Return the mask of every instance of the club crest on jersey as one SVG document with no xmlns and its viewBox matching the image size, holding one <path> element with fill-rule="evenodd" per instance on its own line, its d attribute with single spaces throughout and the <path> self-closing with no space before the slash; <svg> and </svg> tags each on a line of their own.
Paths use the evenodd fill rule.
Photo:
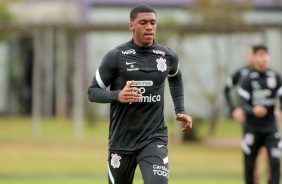
<svg viewBox="0 0 282 184">
<path fill-rule="evenodd" d="M 111 154 L 111 158 L 112 156 L 111 161 L 111 166 L 114 168 L 119 168 L 121 163 L 120 162 L 121 158 L 122 157 L 116 154 Z"/>
<path fill-rule="evenodd" d="M 162 58 L 160 58 L 156 60 L 157 64 L 157 66 L 158 70 L 163 72 L 167 70 L 166 59 Z"/>
<path fill-rule="evenodd" d="M 276 87 L 277 85 L 275 77 L 269 77 L 266 79 L 267 85 L 268 87 L 272 89 Z"/>
</svg>

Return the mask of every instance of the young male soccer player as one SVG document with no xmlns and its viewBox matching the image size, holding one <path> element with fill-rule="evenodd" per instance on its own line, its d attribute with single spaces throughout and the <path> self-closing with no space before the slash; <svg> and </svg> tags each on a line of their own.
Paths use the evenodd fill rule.
<svg viewBox="0 0 282 184">
<path fill-rule="evenodd" d="M 242 102 L 241 106 L 246 116 L 243 127 L 244 136 L 242 142 L 244 154 L 245 180 L 245 184 L 254 184 L 254 178 L 253 174 L 254 170 L 255 162 L 260 147 L 265 146 L 267 150 L 270 168 L 270 177 L 268 183 L 271 184 L 279 184 L 280 176 L 280 161 L 281 151 L 279 147 L 280 136 L 276 124 L 276 120 L 274 113 L 276 97 L 279 97 L 280 102 L 282 105 L 282 81 L 280 75 L 274 71 L 268 68 L 269 57 L 267 48 L 263 45 L 254 46 L 254 53 L 253 60 L 254 58 L 253 68 L 246 77 L 243 78 L 238 89 L 239 94 Z"/>
<path fill-rule="evenodd" d="M 136 6 L 131 10 L 129 28 L 133 34 L 133 39 L 111 50 L 105 55 L 101 64 L 88 90 L 88 97 L 91 102 L 106 103 L 111 103 L 110 114 L 109 139 L 108 170 L 108 180 L 110 184 L 132 184 L 137 163 L 139 165 L 144 183 L 149 184 L 167 184 L 169 176 L 168 157 L 168 151 L 167 147 L 168 143 L 167 127 L 164 121 L 164 90 L 165 80 L 167 77 L 171 94 L 175 107 L 176 119 L 185 123 L 185 127 L 181 131 L 187 131 L 192 128 L 192 118 L 185 114 L 183 88 L 181 73 L 178 64 L 178 58 L 176 53 L 169 48 L 156 43 L 154 39 L 157 27 L 157 20 L 156 13 L 153 8 L 147 5 L 142 4 Z M 110 91 L 105 89 L 110 85 Z"/>
</svg>

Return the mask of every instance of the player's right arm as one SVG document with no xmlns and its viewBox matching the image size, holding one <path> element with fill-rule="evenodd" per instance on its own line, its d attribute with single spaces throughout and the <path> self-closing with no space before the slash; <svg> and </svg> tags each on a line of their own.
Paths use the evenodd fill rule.
<svg viewBox="0 0 282 184">
<path fill-rule="evenodd" d="M 235 106 L 231 97 L 231 92 L 232 88 L 238 84 L 241 76 L 240 70 L 237 70 L 235 73 L 227 78 L 226 83 L 224 89 L 224 96 L 229 108 L 231 114 L 234 119 L 239 122 L 243 122 L 245 118 L 245 116 L 244 112 L 241 107 L 235 107 Z"/>
<path fill-rule="evenodd" d="M 88 97 L 89 101 L 93 102 L 104 103 L 110 103 L 118 101 L 122 103 L 133 103 L 138 101 L 142 96 L 143 95 L 138 94 L 139 90 L 138 88 L 131 88 L 131 84 L 132 85 L 134 81 L 131 81 L 126 84 L 123 89 L 112 91 L 108 91 L 107 88 L 115 79 L 117 70 L 116 69 L 116 58 L 117 50 L 114 49 L 107 53 L 103 59 L 101 64 L 94 76 L 90 86 L 88 89 Z"/>
<path fill-rule="evenodd" d="M 114 77 L 115 67 L 116 59 L 115 61 L 117 50 L 110 50 L 104 57 L 102 61 L 100 66 L 96 72 L 91 83 L 91 84 L 88 89 L 88 97 L 89 101 L 93 102 L 104 103 L 110 103 L 114 102 L 118 100 L 119 92 L 121 91 L 110 91 L 106 90 L 107 88 L 111 83 Z"/>
<path fill-rule="evenodd" d="M 240 71 L 239 69 L 238 71 L 237 71 L 232 75 L 227 78 L 224 89 L 224 96 L 229 108 L 231 113 L 232 113 L 235 108 L 234 102 L 233 101 L 231 97 L 231 92 L 232 88 L 238 84 L 240 76 L 241 76 Z"/>
</svg>

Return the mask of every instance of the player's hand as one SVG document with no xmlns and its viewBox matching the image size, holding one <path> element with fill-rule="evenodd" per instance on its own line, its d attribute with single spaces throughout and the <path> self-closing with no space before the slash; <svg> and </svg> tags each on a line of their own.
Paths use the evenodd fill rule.
<svg viewBox="0 0 282 184">
<path fill-rule="evenodd" d="M 191 128 L 192 130 L 192 118 L 189 116 L 185 114 L 177 114 L 176 120 L 179 121 L 186 123 L 185 127 L 183 129 L 182 127 L 182 132 L 186 132 L 190 130 Z"/>
<path fill-rule="evenodd" d="M 131 88 L 131 86 L 134 82 L 133 80 L 129 82 L 125 85 L 125 86 L 120 92 L 118 98 L 119 102 L 124 103 L 134 103 L 141 99 L 142 97 L 142 95 L 137 93 L 140 92 L 140 89 L 135 87 Z"/>
<path fill-rule="evenodd" d="M 267 109 L 263 106 L 259 105 L 258 106 L 254 106 L 253 108 L 253 112 L 255 116 L 260 118 L 264 117 L 267 113 Z"/>
<path fill-rule="evenodd" d="M 242 108 L 238 107 L 236 108 L 232 111 L 232 115 L 233 119 L 234 119 L 239 122 L 242 123 L 244 122 L 245 118 L 245 114 Z"/>
</svg>

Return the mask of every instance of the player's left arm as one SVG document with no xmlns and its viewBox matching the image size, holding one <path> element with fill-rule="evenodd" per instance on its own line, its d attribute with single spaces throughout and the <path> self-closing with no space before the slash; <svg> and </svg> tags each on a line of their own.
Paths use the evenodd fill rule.
<svg viewBox="0 0 282 184">
<path fill-rule="evenodd" d="M 176 116 L 177 114 L 176 120 L 179 121 L 183 122 L 185 123 L 185 127 L 181 130 L 184 131 L 184 132 L 190 130 L 192 127 L 192 118 L 186 114 L 185 115 L 184 100 L 184 93 L 182 77 L 181 71 L 179 70 L 178 59 L 178 58 L 175 52 L 171 51 L 173 52 L 173 61 L 171 69 L 169 73 L 168 78 L 169 87 L 172 98 L 174 104 L 175 110 Z"/>
</svg>

